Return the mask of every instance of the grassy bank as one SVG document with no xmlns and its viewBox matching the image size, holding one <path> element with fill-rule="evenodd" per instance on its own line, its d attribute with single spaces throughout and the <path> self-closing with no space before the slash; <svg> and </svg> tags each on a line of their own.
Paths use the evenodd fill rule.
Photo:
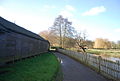
<svg viewBox="0 0 120 81">
<path fill-rule="evenodd" d="M 120 50 L 118 49 L 101 49 L 103 50 L 95 49 L 88 49 L 87 52 L 88 53 L 99 55 L 103 56 L 112 57 L 119 57 L 120 59 Z"/>
<path fill-rule="evenodd" d="M 39 56 L 34 57 L 25 59 L 14 63 L 15 64 L 10 64 L 9 67 L 5 68 L 3 69 L 9 72 L 7 72 L 2 74 L 0 74 L 0 81 L 54 81 L 54 77 L 55 77 L 57 72 L 59 68 L 59 62 L 58 62 L 56 57 L 53 54 L 49 53 L 45 53 L 43 54 L 42 54 Z M 1 67 L 0 69 L 2 69 Z"/>
</svg>

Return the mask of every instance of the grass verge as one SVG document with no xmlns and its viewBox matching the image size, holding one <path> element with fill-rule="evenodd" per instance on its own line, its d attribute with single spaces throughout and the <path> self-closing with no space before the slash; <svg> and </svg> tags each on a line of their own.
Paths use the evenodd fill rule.
<svg viewBox="0 0 120 81">
<path fill-rule="evenodd" d="M 0 81 L 54 81 L 54 79 L 56 76 L 57 72 L 59 69 L 59 63 L 56 57 L 51 53 L 45 53 L 43 54 L 39 55 L 41 56 L 32 57 L 34 58 L 29 58 L 13 63 L 15 64 L 10 64 L 9 67 L 5 68 L 2 68 L 7 71 L 8 72 L 6 72 L 2 74 L 0 74 Z M 1 67 L 0 69 L 2 69 Z"/>
<path fill-rule="evenodd" d="M 88 49 L 87 52 L 88 53 L 99 55 L 109 57 L 117 57 L 118 58 L 119 57 L 120 59 L 120 50 L 114 49 L 105 50 L 93 49 Z"/>
</svg>

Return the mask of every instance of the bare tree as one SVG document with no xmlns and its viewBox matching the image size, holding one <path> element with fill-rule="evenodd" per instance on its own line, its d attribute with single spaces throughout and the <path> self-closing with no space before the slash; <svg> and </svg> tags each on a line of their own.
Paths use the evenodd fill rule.
<svg viewBox="0 0 120 81">
<path fill-rule="evenodd" d="M 50 31 L 55 32 L 55 34 L 59 36 L 59 45 L 62 47 L 64 47 L 65 41 L 65 37 L 72 37 L 73 36 L 73 32 L 74 28 L 70 25 L 72 25 L 72 22 L 69 22 L 67 18 L 63 18 L 61 15 L 56 18 L 52 27 L 50 27 Z"/>
<path fill-rule="evenodd" d="M 120 50 L 120 40 L 118 40 L 116 45 L 115 44 L 114 42 L 114 46 L 115 46 L 117 46 L 112 48 L 119 48 Z"/>
<path fill-rule="evenodd" d="M 87 37 L 85 32 L 82 33 L 82 32 L 78 33 L 77 33 L 75 37 L 76 41 L 76 43 L 79 47 L 80 48 L 82 49 L 84 53 L 86 52 L 85 48 L 86 50 L 85 46 L 86 48 L 86 37 Z"/>
<path fill-rule="evenodd" d="M 89 50 L 89 48 L 92 49 L 94 44 L 94 42 L 90 40 L 86 40 L 86 44 L 88 48 Z"/>
<path fill-rule="evenodd" d="M 55 33 L 48 30 L 46 30 L 41 32 L 38 34 L 44 38 L 49 41 L 51 46 L 57 46 L 58 44 L 58 40 L 57 42 L 58 36 L 54 34 Z"/>
<path fill-rule="evenodd" d="M 64 47 L 67 48 L 74 48 L 76 44 L 75 39 L 73 38 L 65 37 Z"/>
</svg>

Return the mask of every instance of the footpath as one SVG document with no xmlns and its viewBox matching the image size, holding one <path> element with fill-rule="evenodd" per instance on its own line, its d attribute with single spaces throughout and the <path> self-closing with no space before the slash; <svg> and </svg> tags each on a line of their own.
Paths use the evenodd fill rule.
<svg viewBox="0 0 120 81">
<path fill-rule="evenodd" d="M 87 67 L 82 64 L 81 64 L 78 62 L 69 57 L 57 52 L 53 53 L 61 60 L 61 65 L 63 73 L 63 76 L 64 80 L 62 81 L 110 81 L 108 80 L 94 71 Z"/>
</svg>

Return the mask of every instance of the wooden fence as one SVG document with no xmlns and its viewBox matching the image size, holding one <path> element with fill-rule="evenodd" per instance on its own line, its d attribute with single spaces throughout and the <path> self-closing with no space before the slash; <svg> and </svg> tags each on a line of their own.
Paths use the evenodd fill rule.
<svg viewBox="0 0 120 81">
<path fill-rule="evenodd" d="M 110 79 L 117 81 L 120 81 L 120 62 L 118 61 L 114 62 L 104 58 L 104 59 L 100 56 L 95 56 L 88 54 L 83 54 L 78 52 L 70 51 L 71 50 L 58 49 L 59 52 L 64 53 L 64 54 L 69 56 L 81 62 L 82 63 L 83 63 L 99 73 Z"/>
</svg>

